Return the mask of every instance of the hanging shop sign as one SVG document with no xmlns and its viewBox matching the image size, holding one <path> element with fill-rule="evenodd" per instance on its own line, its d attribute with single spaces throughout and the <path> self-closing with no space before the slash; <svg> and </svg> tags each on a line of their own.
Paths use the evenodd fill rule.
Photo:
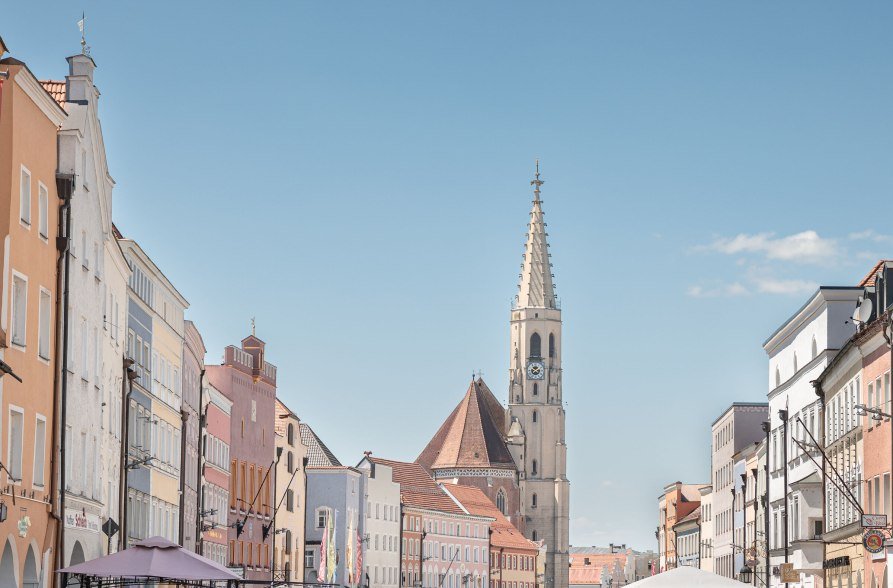
<svg viewBox="0 0 893 588">
<path fill-rule="evenodd" d="M 862 527 L 867 529 L 876 528 L 885 528 L 887 525 L 887 518 L 885 514 L 863 514 L 861 518 Z"/>
<path fill-rule="evenodd" d="M 879 553 L 884 550 L 885 535 L 877 530 L 869 530 L 863 536 L 863 544 L 866 550 L 872 553 Z"/>
<path fill-rule="evenodd" d="M 783 563 L 780 567 L 780 572 L 781 582 L 787 583 L 796 582 L 800 582 L 800 576 L 799 572 L 794 569 L 793 563 Z"/>
<path fill-rule="evenodd" d="M 850 566 L 850 556 L 840 556 L 833 558 L 824 560 L 823 565 L 823 569 L 831 569 L 841 567 Z"/>
</svg>

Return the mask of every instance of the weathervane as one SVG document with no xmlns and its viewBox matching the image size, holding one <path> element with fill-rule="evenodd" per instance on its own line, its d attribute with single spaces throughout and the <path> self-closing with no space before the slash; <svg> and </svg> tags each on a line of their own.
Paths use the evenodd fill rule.
<svg viewBox="0 0 893 588">
<path fill-rule="evenodd" d="M 539 163 L 538 157 L 536 160 L 536 168 L 535 179 L 530 182 L 530 184 L 535 186 L 534 195 L 535 193 L 535 201 L 540 201 L 540 186 L 545 182 L 542 180 L 540 180 Z"/>
<path fill-rule="evenodd" d="M 252 336 L 256 336 L 256 330 L 255 317 L 252 317 L 250 321 L 251 325 L 251 332 Z"/>
<path fill-rule="evenodd" d="M 85 14 L 86 13 L 82 12 L 82 17 L 77 23 L 79 30 L 81 33 L 81 40 L 82 54 L 86 56 L 90 56 L 90 47 L 86 44 L 85 35 Z"/>
</svg>

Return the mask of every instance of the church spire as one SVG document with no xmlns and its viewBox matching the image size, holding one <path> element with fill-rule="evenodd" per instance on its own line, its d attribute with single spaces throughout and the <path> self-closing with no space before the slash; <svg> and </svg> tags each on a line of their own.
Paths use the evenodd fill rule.
<svg viewBox="0 0 893 588">
<path fill-rule="evenodd" d="M 526 307 L 557 308 L 557 303 L 552 280 L 551 266 L 548 249 L 547 236 L 541 197 L 541 187 L 544 181 L 540 179 L 539 164 L 537 159 L 535 178 L 530 182 L 534 189 L 534 197 L 521 269 L 519 292 L 516 299 L 516 307 L 522 308 Z"/>
</svg>

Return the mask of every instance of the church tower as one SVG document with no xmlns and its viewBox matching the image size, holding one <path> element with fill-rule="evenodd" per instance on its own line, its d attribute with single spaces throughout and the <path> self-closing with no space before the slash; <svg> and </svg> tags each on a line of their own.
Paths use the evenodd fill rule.
<svg viewBox="0 0 893 588">
<path fill-rule="evenodd" d="M 534 188 L 534 196 L 521 268 L 519 291 L 511 309 L 511 330 L 510 379 L 507 441 L 518 470 L 525 535 L 532 540 L 544 541 L 546 548 L 545 588 L 568 588 L 569 488 L 566 472 L 565 416 L 562 397 L 561 340 L 561 312 L 554 289 L 541 196 L 541 181 L 538 162 L 535 178 L 531 183 Z"/>
</svg>

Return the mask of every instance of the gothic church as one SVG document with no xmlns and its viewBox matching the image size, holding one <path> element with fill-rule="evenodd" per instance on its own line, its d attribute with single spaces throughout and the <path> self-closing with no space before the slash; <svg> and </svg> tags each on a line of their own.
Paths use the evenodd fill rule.
<svg viewBox="0 0 893 588">
<path fill-rule="evenodd" d="M 416 460 L 438 480 L 477 487 L 484 491 L 514 525 L 530 539 L 543 542 L 546 547 L 546 566 L 544 584 L 547 588 L 568 588 L 569 484 L 566 473 L 565 414 L 562 399 L 561 354 L 561 313 L 554 290 L 541 195 L 542 184 L 537 163 L 532 205 L 518 293 L 511 308 L 508 408 L 503 407 L 481 378 L 473 379 L 464 396 Z"/>
</svg>

